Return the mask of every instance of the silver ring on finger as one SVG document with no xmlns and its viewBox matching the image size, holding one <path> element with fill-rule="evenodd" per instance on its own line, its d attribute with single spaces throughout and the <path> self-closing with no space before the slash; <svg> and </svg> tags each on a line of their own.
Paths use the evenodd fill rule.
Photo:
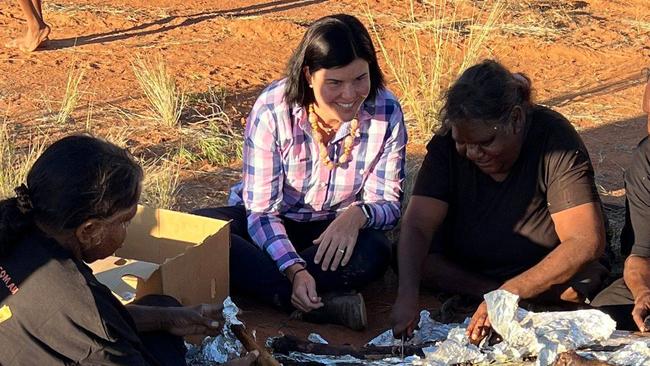
<svg viewBox="0 0 650 366">
<path fill-rule="evenodd" d="M 338 251 L 342 254 L 346 253 L 345 252 L 345 249 L 341 248 L 338 248 Z"/>
</svg>

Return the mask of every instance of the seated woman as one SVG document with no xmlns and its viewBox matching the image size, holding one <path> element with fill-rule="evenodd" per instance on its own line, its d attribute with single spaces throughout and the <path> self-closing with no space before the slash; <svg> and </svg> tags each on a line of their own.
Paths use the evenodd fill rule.
<svg viewBox="0 0 650 366">
<path fill-rule="evenodd" d="M 650 314 L 650 183 L 648 179 L 650 175 L 650 139 L 646 136 L 639 144 L 634 152 L 630 166 L 625 173 L 626 205 L 626 219 L 621 235 L 621 250 L 623 254 L 628 256 L 624 264 L 623 277 L 617 280 L 595 297 L 592 304 L 610 315 L 617 322 L 617 329 L 630 330 L 650 331 L 650 318 L 646 323 L 646 319 Z M 648 80 L 643 98 L 643 109 L 646 113 L 650 112 L 650 80 Z M 650 114 L 648 119 L 650 123 Z"/>
<path fill-rule="evenodd" d="M 343 324 L 355 330 L 366 326 L 365 306 L 360 295 L 340 295 L 351 290 L 357 290 L 383 274 L 389 262 L 391 248 L 382 231 L 394 227 L 400 216 L 400 201 L 404 173 L 406 134 L 401 107 L 393 94 L 386 90 L 370 36 L 358 19 L 348 15 L 335 15 L 322 18 L 311 25 L 289 61 L 286 78 L 274 82 L 261 93 L 247 119 L 244 150 L 243 181 L 233 188 L 228 207 L 198 210 L 197 214 L 231 220 L 231 288 L 234 294 L 244 294 L 287 309 L 297 308 L 303 320 Z"/>
<path fill-rule="evenodd" d="M 0 202 L 0 340 L 0 365 L 185 365 L 185 348 L 182 336 L 193 334 L 213 335 L 219 332 L 217 320 L 220 316 L 221 306 L 215 304 L 183 308 L 173 297 L 151 295 L 125 307 L 114 297 L 109 289 L 97 281 L 87 263 L 109 256 L 123 244 L 129 222 L 135 216 L 143 172 L 127 151 L 104 141 L 87 136 L 71 136 L 54 143 L 35 162 L 27 177 L 27 184 L 16 188 L 17 197 Z M 230 365 L 250 365 L 257 355 L 251 355 L 235 361 Z"/>
<path fill-rule="evenodd" d="M 552 301 L 582 302 L 594 295 L 608 271 L 597 262 L 605 248 L 605 233 L 599 197 L 595 187 L 593 169 L 586 149 L 572 125 L 560 114 L 532 102 L 530 82 L 524 75 L 511 73 L 496 61 L 486 60 L 466 70 L 448 91 L 442 113 L 443 131 L 431 139 L 401 226 L 401 235 L 398 246 L 399 288 L 393 311 L 393 330 L 395 335 L 410 334 L 416 322 L 420 281 L 425 285 L 447 292 L 479 298 L 490 291 L 500 287 L 525 299 L 542 298 Z M 489 325 L 485 303 L 481 303 L 468 328 L 470 334 L 476 341 Z"/>
</svg>

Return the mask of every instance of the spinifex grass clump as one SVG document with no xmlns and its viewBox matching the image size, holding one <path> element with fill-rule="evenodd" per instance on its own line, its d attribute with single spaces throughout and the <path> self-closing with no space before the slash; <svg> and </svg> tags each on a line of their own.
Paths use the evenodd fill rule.
<svg viewBox="0 0 650 366">
<path fill-rule="evenodd" d="M 45 138 L 39 136 L 35 138 L 31 138 L 26 148 L 20 149 L 15 145 L 14 140 L 10 134 L 6 121 L 0 124 L 0 200 L 14 196 L 14 188 L 26 182 L 26 177 L 29 170 L 38 157 L 42 154 L 46 144 Z"/>
<path fill-rule="evenodd" d="M 418 7 L 417 15 L 415 0 L 409 0 L 409 14 L 406 20 L 394 20 L 389 31 L 382 32 L 370 8 L 367 11 L 370 29 L 383 56 L 388 70 L 393 78 L 409 121 L 414 122 L 417 132 L 426 137 L 439 126 L 438 114 L 443 103 L 444 94 L 456 77 L 483 57 L 486 43 L 501 18 L 506 3 L 502 0 L 485 1 L 480 8 L 471 10 L 468 16 L 460 15 L 459 2 L 444 0 L 431 0 Z M 390 36 L 396 35 L 396 48 L 387 49 L 383 35 Z"/>
<path fill-rule="evenodd" d="M 234 126 L 231 120 L 224 111 L 226 93 L 224 89 L 210 87 L 207 92 L 196 94 L 191 98 L 192 102 L 189 108 L 189 121 L 196 125 L 202 125 L 206 127 L 202 129 L 197 138 L 199 148 L 202 156 L 212 164 L 220 166 L 226 165 L 236 159 L 242 159 L 243 143 L 243 138 Z"/>
<path fill-rule="evenodd" d="M 156 160 L 147 162 L 143 164 L 144 174 L 143 189 L 142 187 L 141 201 L 144 205 L 155 208 L 173 209 L 177 201 L 179 185 L 180 167 L 177 162 L 162 158 Z"/>
<path fill-rule="evenodd" d="M 185 97 L 183 93 L 177 85 L 175 79 L 168 71 L 165 62 L 161 57 L 157 57 L 151 60 L 146 60 L 138 56 L 132 63 L 134 73 L 142 89 L 150 104 L 149 107 L 152 113 L 152 118 L 165 126 L 172 127 L 178 124 L 185 102 Z"/>
<path fill-rule="evenodd" d="M 209 126 L 207 136 L 199 141 L 199 146 L 204 157 L 212 164 L 223 166 L 228 164 L 237 159 L 241 159 L 243 154 L 243 141 L 242 137 L 225 131 L 217 125 L 213 124 Z"/>
<path fill-rule="evenodd" d="M 80 68 L 78 69 L 73 64 L 68 74 L 65 91 L 57 117 L 56 123 L 62 124 L 70 121 L 72 114 L 76 108 L 80 97 L 79 86 L 86 70 Z"/>
</svg>

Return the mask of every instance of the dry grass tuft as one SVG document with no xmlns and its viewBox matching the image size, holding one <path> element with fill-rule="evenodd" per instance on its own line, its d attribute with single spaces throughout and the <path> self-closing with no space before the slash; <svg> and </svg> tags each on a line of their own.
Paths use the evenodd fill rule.
<svg viewBox="0 0 650 366">
<path fill-rule="evenodd" d="M 179 187 L 180 166 L 177 162 L 163 158 L 158 159 L 142 163 L 144 171 L 144 178 L 141 199 L 141 203 L 147 206 L 155 208 L 174 209 L 177 202 Z"/>
<path fill-rule="evenodd" d="M 72 118 L 72 114 L 77 106 L 80 96 L 79 86 L 85 74 L 85 69 L 76 67 L 73 63 L 68 73 L 64 96 L 61 102 L 60 108 L 57 115 L 56 122 L 58 124 L 62 124 L 73 121 Z"/>
<path fill-rule="evenodd" d="M 417 13 L 415 0 L 408 0 L 409 15 L 407 20 L 393 20 L 391 30 L 382 30 L 375 20 L 376 16 L 368 7 L 366 13 L 372 33 L 375 37 L 389 71 L 395 80 L 408 120 L 415 124 L 416 131 L 427 138 L 439 125 L 438 115 L 443 103 L 444 94 L 454 79 L 468 67 L 476 63 L 485 53 L 485 47 L 494 27 L 500 20 L 505 9 L 505 2 L 501 0 L 485 1 L 480 8 L 472 8 L 471 14 L 461 17 L 458 3 L 444 0 L 434 0 L 426 2 L 426 6 L 420 7 Z M 384 39 L 389 36 L 397 35 L 396 50 L 390 50 L 385 46 Z"/>
<path fill-rule="evenodd" d="M 128 142 L 131 136 L 132 131 L 126 127 L 114 127 L 108 129 L 105 133 L 96 135 L 97 137 L 101 137 L 110 142 L 122 148 L 127 148 Z"/>
<path fill-rule="evenodd" d="M 133 71 L 145 95 L 150 103 L 149 107 L 152 114 L 152 119 L 165 126 L 170 127 L 177 126 L 186 100 L 184 93 L 178 87 L 175 79 L 168 71 L 164 60 L 160 57 L 156 57 L 151 60 L 146 60 L 141 57 L 137 57 L 132 63 Z"/>
<path fill-rule="evenodd" d="M 26 148 L 19 148 L 14 144 L 15 139 L 11 135 L 9 130 L 7 121 L 3 121 L 0 125 L 0 199 L 5 199 L 14 196 L 14 188 L 26 182 L 26 178 L 29 171 L 34 163 L 44 150 L 48 140 L 43 136 L 39 135 L 30 137 L 29 144 Z"/>
<path fill-rule="evenodd" d="M 243 138 L 241 133 L 235 129 L 232 122 L 228 116 L 224 111 L 227 92 L 222 88 L 214 88 L 210 87 L 207 92 L 194 95 L 190 97 L 190 106 L 187 118 L 188 122 L 194 125 L 206 125 L 206 127 L 199 132 L 195 139 L 202 156 L 211 164 L 222 166 L 227 165 L 236 159 L 241 159 L 243 152 Z M 186 149 L 181 149 L 180 152 L 186 160 L 192 160 L 192 156 L 190 151 Z"/>
</svg>

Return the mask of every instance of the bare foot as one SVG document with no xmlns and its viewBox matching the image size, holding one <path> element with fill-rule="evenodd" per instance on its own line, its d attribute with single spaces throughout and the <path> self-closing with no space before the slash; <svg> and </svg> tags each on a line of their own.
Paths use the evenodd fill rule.
<svg viewBox="0 0 650 366">
<path fill-rule="evenodd" d="M 39 29 L 37 32 L 33 32 L 27 31 L 23 37 L 13 40 L 15 42 L 8 42 L 6 46 L 11 47 L 13 43 L 13 47 L 17 47 L 21 50 L 25 52 L 31 52 L 35 50 L 47 39 L 51 29 L 48 25 L 45 25 L 44 28 Z"/>
</svg>

